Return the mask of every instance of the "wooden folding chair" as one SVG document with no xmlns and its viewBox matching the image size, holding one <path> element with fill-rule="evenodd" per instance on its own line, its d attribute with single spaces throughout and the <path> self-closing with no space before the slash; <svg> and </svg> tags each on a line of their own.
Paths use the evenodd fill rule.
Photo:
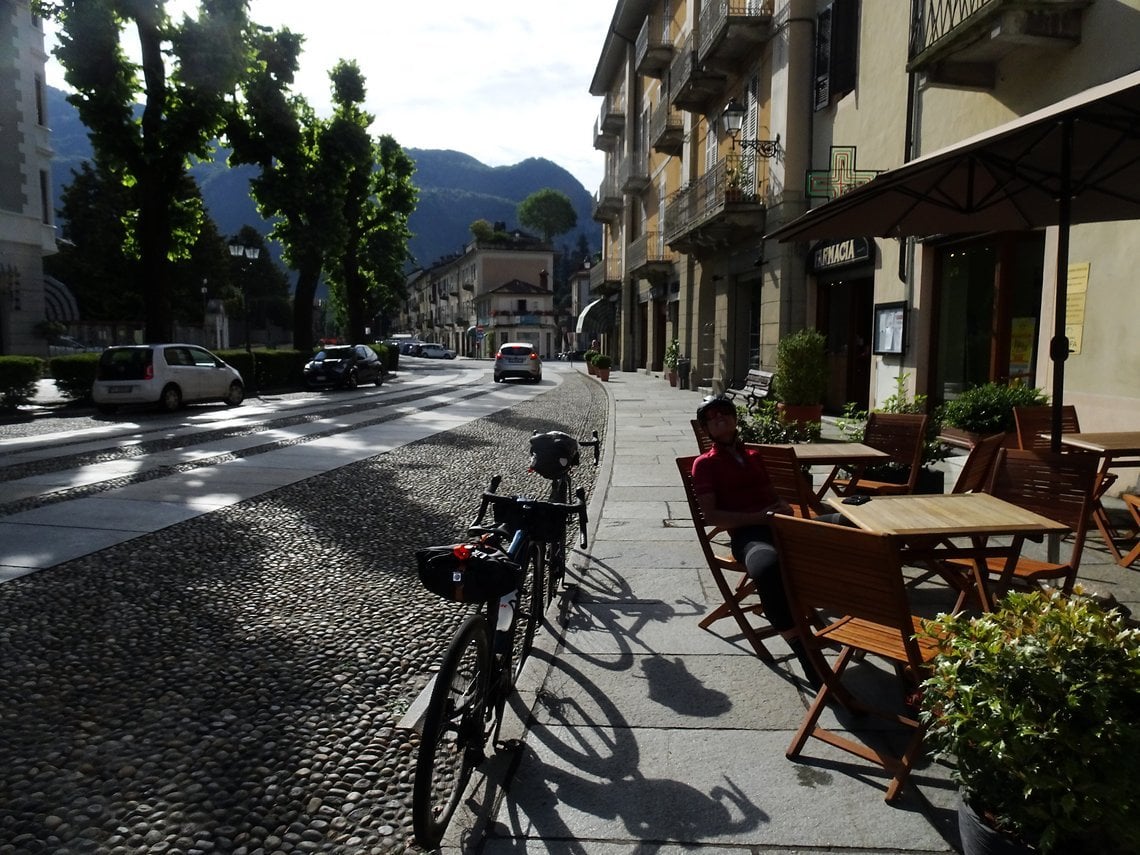
<svg viewBox="0 0 1140 855">
<path fill-rule="evenodd" d="M 1013 407 L 1013 411 L 1019 446 L 1022 450 L 1051 451 L 1052 406 Z M 1117 475 L 1113 473 L 1102 473 L 1098 479 L 1091 517 L 1112 552 L 1116 553 L 1115 540 L 1117 533 L 1100 500 L 1117 479 Z M 1063 405 L 1061 409 L 1062 434 L 1082 432 L 1075 405 Z M 1065 452 L 1083 454 L 1090 453 L 1073 449 Z"/>
<path fill-rule="evenodd" d="M 809 519 L 833 512 L 823 506 L 814 492 L 792 447 L 779 445 L 749 444 L 749 448 L 755 449 L 759 453 L 765 469 L 778 495 L 791 506 L 796 516 Z"/>
<path fill-rule="evenodd" d="M 711 449 L 713 442 L 701 423 L 698 419 L 690 419 L 692 429 L 698 445 L 699 451 L 703 453 Z"/>
<path fill-rule="evenodd" d="M 914 494 L 920 472 L 929 416 L 925 414 L 886 414 L 873 412 L 868 417 L 862 443 L 887 453 L 891 461 L 908 469 L 908 480 L 902 484 L 869 479 L 861 477 L 865 467 L 858 467 L 850 478 L 835 479 L 831 486 L 842 496 L 860 494 L 873 495 Z"/>
<path fill-rule="evenodd" d="M 1122 566 L 1130 566 L 1140 555 L 1140 496 L 1130 493 L 1126 493 L 1121 496 L 1133 520 L 1138 538 L 1137 542 L 1127 554 L 1121 557 L 1118 563 Z"/>
<path fill-rule="evenodd" d="M 1072 547 L 1067 560 L 1054 562 L 1021 556 L 1011 568 L 1003 558 L 988 558 L 985 568 L 1000 594 L 1015 582 L 1026 586 L 1060 578 L 1064 592 L 1072 591 L 1078 572 L 1098 477 L 1098 465 L 1095 455 L 1054 453 L 1003 449 L 999 451 L 987 493 L 1067 526 L 1072 530 Z M 961 558 L 945 562 L 969 573 L 973 565 Z"/>
<path fill-rule="evenodd" d="M 990 479 L 994 465 L 1005 438 L 1005 434 L 995 434 L 978 441 L 970 451 L 951 493 L 984 492 Z"/>
<path fill-rule="evenodd" d="M 921 625 L 919 617 L 910 611 L 897 543 L 887 536 L 854 528 L 778 515 L 773 520 L 786 593 L 808 657 L 814 663 L 822 683 L 786 753 L 789 760 L 798 757 L 810 736 L 878 765 L 892 775 L 884 797 L 889 802 L 899 794 L 922 747 L 925 728 L 914 716 L 875 706 L 855 697 L 842 679 L 850 662 L 870 653 L 890 661 L 899 677 L 905 699 L 926 675 L 937 644 L 931 639 L 914 637 Z M 819 719 L 829 699 L 854 712 L 871 714 L 914 730 L 902 755 L 895 757 L 820 726 Z M 824 654 L 824 647 L 840 647 L 833 665 Z"/>
<path fill-rule="evenodd" d="M 749 620 L 747 614 L 763 615 L 763 609 L 752 582 L 746 574 L 744 566 L 733 558 L 725 545 L 720 545 L 720 552 L 715 551 L 713 539 L 725 530 L 710 525 L 706 522 L 694 492 L 692 477 L 692 467 L 695 456 L 676 458 L 676 462 L 685 491 L 697 537 L 710 572 L 722 598 L 722 602 L 700 621 L 699 626 L 706 630 L 717 621 L 732 617 L 758 657 L 768 663 L 775 660 L 763 643 L 763 639 L 775 636 L 778 631 L 766 623 L 758 627 Z M 728 573 L 740 574 L 735 584 L 730 583 Z M 743 604 L 751 596 L 756 602 Z"/>
</svg>

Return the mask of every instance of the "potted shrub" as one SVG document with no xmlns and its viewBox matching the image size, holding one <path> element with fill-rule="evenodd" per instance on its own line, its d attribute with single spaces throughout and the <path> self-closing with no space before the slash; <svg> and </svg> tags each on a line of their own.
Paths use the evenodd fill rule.
<svg viewBox="0 0 1140 855">
<path fill-rule="evenodd" d="M 593 362 L 594 373 L 601 381 L 608 381 L 612 362 L 611 358 L 604 354 L 599 354 L 594 357 Z"/>
<path fill-rule="evenodd" d="M 944 403 L 938 410 L 938 419 L 942 425 L 941 434 L 944 440 L 952 444 L 972 447 L 978 439 L 998 433 L 1007 433 L 1006 447 L 1017 447 L 1013 410 L 1017 406 L 1039 406 L 1048 403 L 1048 398 L 1041 390 L 1022 384 L 986 383 L 966 390 L 957 397 Z"/>
<path fill-rule="evenodd" d="M 1091 597 L 1036 590 L 1008 594 L 995 611 L 974 617 L 960 614 L 925 622 L 922 633 L 938 641 L 932 676 L 924 680 L 921 719 L 928 726 L 927 743 L 940 756 L 953 758 L 962 802 L 959 815 L 965 855 L 981 851 L 1023 851 L 999 848 L 1023 844 L 1040 853 L 1121 853 L 1133 851 L 1140 836 L 1140 801 L 1135 797 L 1140 779 L 1140 729 L 1136 726 L 1140 703 L 1140 632 L 1115 609 L 1104 609 Z M 975 835 L 987 841 L 996 833 L 998 849 L 976 849 Z"/>
<path fill-rule="evenodd" d="M 593 361 L 599 355 L 597 349 L 587 349 L 583 355 L 583 360 L 585 363 L 589 374 L 593 375 L 595 372 Z"/>
<path fill-rule="evenodd" d="M 677 385 L 677 367 L 680 356 L 679 341 L 677 338 L 673 338 L 668 344 L 665 350 L 663 361 L 671 387 Z"/>
<path fill-rule="evenodd" d="M 804 423 L 821 421 L 823 400 L 828 378 L 825 337 L 815 329 L 804 329 L 780 339 L 777 349 L 777 365 L 773 385 L 784 419 Z"/>
</svg>

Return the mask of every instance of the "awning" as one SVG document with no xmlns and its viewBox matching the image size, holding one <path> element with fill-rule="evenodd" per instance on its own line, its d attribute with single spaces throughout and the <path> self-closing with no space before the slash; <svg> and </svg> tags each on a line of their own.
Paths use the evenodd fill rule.
<svg viewBox="0 0 1140 855">
<path fill-rule="evenodd" d="M 1133 72 L 939 151 L 880 174 L 867 183 L 811 211 L 764 236 L 781 241 L 873 235 L 896 237 L 1031 229 L 1057 225 L 1056 302 L 1050 356 L 1054 361 L 1052 447 L 1059 450 L 1065 361 L 1069 355 L 1065 327 L 1070 224 L 1140 219 L 1140 72 Z"/>
<path fill-rule="evenodd" d="M 614 320 L 614 304 L 606 297 L 602 297 L 588 304 L 581 312 L 578 317 L 576 328 L 576 333 L 597 334 L 612 332 Z"/>
</svg>

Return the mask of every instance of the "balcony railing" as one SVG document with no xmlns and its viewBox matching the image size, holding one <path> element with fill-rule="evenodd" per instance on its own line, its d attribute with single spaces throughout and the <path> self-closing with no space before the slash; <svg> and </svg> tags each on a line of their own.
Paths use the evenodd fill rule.
<svg viewBox="0 0 1140 855">
<path fill-rule="evenodd" d="M 683 150 L 684 138 L 682 114 L 674 108 L 668 99 L 663 98 L 651 112 L 649 124 L 649 136 L 650 144 L 655 151 L 672 155 L 680 155 Z"/>
<path fill-rule="evenodd" d="M 923 71 L 931 82 L 977 87 L 992 88 L 995 82 L 997 62 L 1015 49 L 1071 47 L 1079 43 L 1081 36 L 1081 13 L 1093 0 L 921 0 L 913 6 L 907 71 Z"/>
<path fill-rule="evenodd" d="M 664 234 L 657 231 L 650 231 L 632 241 L 629 246 L 627 256 L 627 265 L 632 275 L 651 280 L 669 278 L 675 269 L 677 254 L 666 244 Z"/>
<path fill-rule="evenodd" d="M 673 36 L 671 31 L 667 31 L 660 15 L 649 15 L 643 23 L 635 43 L 635 67 L 638 74 L 654 78 L 661 78 L 669 66 L 673 51 Z"/>
<path fill-rule="evenodd" d="M 711 66 L 731 69 L 745 54 L 753 50 L 757 44 L 767 41 L 773 33 L 772 20 L 774 5 L 773 0 L 710 0 L 702 4 L 699 29 L 701 35 L 698 53 L 700 62 Z"/>
<path fill-rule="evenodd" d="M 624 201 L 616 176 L 607 176 L 603 181 L 595 198 L 592 213 L 592 217 L 595 221 L 604 223 L 614 221 L 622 212 Z"/>
<path fill-rule="evenodd" d="M 724 91 L 727 79 L 723 73 L 711 71 L 698 62 L 693 36 L 690 34 L 676 54 L 670 66 L 670 99 L 675 108 L 695 112 L 703 112 L 709 102 Z"/>
<path fill-rule="evenodd" d="M 602 294 L 609 293 L 620 287 L 622 280 L 621 264 L 619 259 L 607 256 L 592 266 L 590 270 L 590 288 L 592 292 Z"/>
<path fill-rule="evenodd" d="M 764 199 L 767 193 L 766 176 L 755 176 L 756 160 L 750 155 L 729 155 L 692 183 L 674 193 L 667 204 L 665 214 L 665 240 L 673 249 L 688 253 L 694 246 L 711 245 L 740 237 L 745 232 L 761 232 L 764 224 Z"/>
<path fill-rule="evenodd" d="M 648 187 L 650 182 L 648 166 L 648 157 L 646 152 L 634 152 L 623 160 L 619 168 L 619 181 L 622 192 L 628 194 L 634 194 L 642 192 Z"/>
</svg>

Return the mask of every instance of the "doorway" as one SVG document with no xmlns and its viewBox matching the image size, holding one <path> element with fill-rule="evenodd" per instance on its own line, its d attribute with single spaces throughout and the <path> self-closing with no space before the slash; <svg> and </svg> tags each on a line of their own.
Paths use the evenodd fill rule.
<svg viewBox="0 0 1140 855">
<path fill-rule="evenodd" d="M 826 336 L 829 376 L 824 408 L 830 413 L 841 413 L 847 403 L 853 403 L 858 410 L 867 410 L 869 405 L 874 281 L 872 277 L 850 279 L 838 279 L 820 284 L 818 288 L 817 328 Z"/>
</svg>

